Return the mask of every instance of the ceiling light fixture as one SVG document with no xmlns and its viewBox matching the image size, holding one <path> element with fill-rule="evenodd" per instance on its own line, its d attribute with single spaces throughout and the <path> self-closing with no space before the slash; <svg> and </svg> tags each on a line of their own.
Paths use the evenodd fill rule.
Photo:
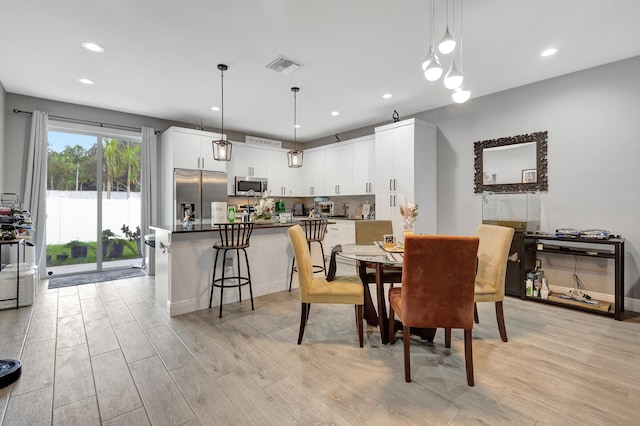
<svg viewBox="0 0 640 426">
<path fill-rule="evenodd" d="M 231 159 L 232 145 L 229 141 L 225 140 L 224 129 L 224 84 L 223 80 L 224 76 L 224 72 L 229 68 L 223 64 L 218 64 L 217 67 L 221 72 L 221 139 L 219 140 L 212 141 L 212 144 L 214 160 L 221 161 L 230 161 Z"/>
<path fill-rule="evenodd" d="M 551 56 L 557 53 L 558 49 L 554 48 L 548 48 L 542 52 L 540 56 L 544 57 L 549 56 Z"/>
<path fill-rule="evenodd" d="M 339 114 L 339 111 L 332 111 L 330 114 L 333 116 L 339 116 L 340 112 Z"/>
<path fill-rule="evenodd" d="M 429 81 L 435 81 L 439 79 L 442 74 L 442 68 L 433 47 L 433 10 L 434 12 L 433 0 L 430 0 L 430 39 L 429 50 L 422 64 L 422 67 L 424 71 L 425 78 Z"/>
<path fill-rule="evenodd" d="M 454 51 L 456 46 L 456 42 L 449 31 L 448 23 L 447 23 L 444 35 L 438 47 L 439 51 L 443 54 L 448 54 Z M 447 6 L 446 10 L 447 16 L 447 22 L 449 18 L 449 1 L 447 0 Z M 455 19 L 453 18 L 452 27 L 455 23 Z M 453 13 L 454 18 L 455 18 L 455 9 Z"/>
<path fill-rule="evenodd" d="M 216 106 L 212 106 L 211 109 L 213 111 L 220 111 L 220 108 Z"/>
<path fill-rule="evenodd" d="M 297 122 L 297 93 L 300 89 L 297 87 L 292 87 L 291 90 L 294 95 L 294 134 L 294 149 L 287 153 L 288 161 L 288 166 L 291 168 L 297 168 L 302 167 L 303 161 L 303 151 L 297 149 L 297 129 L 301 127 L 299 125 Z"/>
<path fill-rule="evenodd" d="M 389 99 L 393 96 L 391 95 L 393 94 L 387 93 L 382 96 L 384 100 L 385 99 Z"/>
<path fill-rule="evenodd" d="M 78 81 L 86 85 L 91 85 L 95 83 L 91 80 L 86 78 L 79 78 Z"/>
<path fill-rule="evenodd" d="M 96 43 L 86 41 L 81 43 L 81 46 L 85 49 L 94 52 L 98 53 L 102 53 L 104 52 L 104 48 Z"/>
<path fill-rule="evenodd" d="M 467 101 L 471 96 L 471 92 L 469 88 L 466 84 L 463 84 L 462 74 L 463 58 L 462 52 L 463 40 L 463 17 L 462 0 L 461 0 L 460 5 L 460 38 L 459 49 L 460 65 L 460 84 L 456 87 L 454 89 L 452 96 L 453 101 L 457 103 L 463 103 Z M 455 65 L 452 61 L 452 67 Z M 446 86 L 446 80 L 445 83 Z"/>
</svg>

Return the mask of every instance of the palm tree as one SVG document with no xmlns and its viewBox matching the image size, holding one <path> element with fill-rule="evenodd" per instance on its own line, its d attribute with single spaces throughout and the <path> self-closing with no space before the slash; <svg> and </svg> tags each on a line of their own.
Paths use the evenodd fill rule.
<svg viewBox="0 0 640 426">
<path fill-rule="evenodd" d="M 75 190 L 78 191 L 79 189 L 80 162 L 87 154 L 84 148 L 80 145 L 76 145 L 73 147 L 66 146 L 63 152 L 63 154 L 67 159 L 70 163 L 75 164 Z"/>
<path fill-rule="evenodd" d="M 139 144 L 130 145 L 132 144 L 127 141 L 127 146 L 122 149 L 120 158 L 123 168 L 126 169 L 126 176 L 127 198 L 130 198 L 131 188 L 131 183 L 136 181 L 140 171 L 140 161 L 139 154 L 141 148 Z"/>
<path fill-rule="evenodd" d="M 118 139 L 114 138 L 104 138 L 104 157 L 106 165 L 107 179 L 107 199 L 111 199 L 112 182 L 115 176 L 117 175 L 120 168 L 120 152 Z"/>
</svg>

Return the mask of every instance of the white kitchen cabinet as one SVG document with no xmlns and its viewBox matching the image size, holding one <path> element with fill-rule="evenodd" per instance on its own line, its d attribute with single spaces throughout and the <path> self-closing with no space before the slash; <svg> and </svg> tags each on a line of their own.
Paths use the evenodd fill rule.
<svg viewBox="0 0 640 426">
<path fill-rule="evenodd" d="M 324 252 L 328 262 L 332 250 L 336 245 L 351 244 L 355 244 L 355 221 L 351 220 L 334 220 L 333 217 L 330 221 L 336 223 L 328 224 L 327 227 L 327 232 L 323 241 Z M 336 260 L 342 260 L 339 256 Z"/>
<path fill-rule="evenodd" d="M 375 138 L 372 135 L 357 139 L 352 145 L 352 160 L 353 178 L 352 195 L 374 194 L 373 176 L 372 172 L 374 168 Z"/>
<path fill-rule="evenodd" d="M 216 171 L 222 171 L 226 172 L 227 166 L 227 162 L 214 160 L 212 146 L 212 141 L 220 139 L 222 135 L 215 133 L 176 127 L 171 127 L 162 133 L 161 142 L 162 146 L 161 151 L 165 161 L 171 165 L 171 169 L 176 168 L 192 169 Z"/>
<path fill-rule="evenodd" d="M 322 195 L 353 195 L 353 149 L 352 144 L 345 144 L 341 143 L 328 146 L 324 151 L 325 157 L 324 178 L 324 187 L 327 193 Z"/>
<path fill-rule="evenodd" d="M 300 192 L 300 196 L 317 196 L 326 195 L 324 182 L 325 170 L 325 150 L 321 149 L 317 149 L 315 150 L 305 150 L 303 155 L 302 178 L 302 188 Z"/>
<path fill-rule="evenodd" d="M 264 178 L 267 177 L 267 165 L 266 150 L 258 147 L 249 145 L 242 143 L 234 143 L 232 151 L 233 176 L 252 177 Z"/>
<path fill-rule="evenodd" d="M 306 165 L 304 158 L 302 168 L 292 168 L 288 167 L 287 150 L 281 149 L 263 150 L 263 155 L 266 159 L 267 169 L 266 175 L 268 178 L 268 186 L 272 196 L 277 198 L 283 196 L 299 196 L 301 189 L 300 181 L 302 171 Z"/>
<path fill-rule="evenodd" d="M 413 232 L 433 234 L 437 232 L 436 222 L 437 182 L 437 143 L 436 126 L 416 119 L 409 119 L 375 128 L 374 184 L 376 205 L 375 205 L 376 219 L 391 220 L 396 238 L 402 238 L 403 228 L 399 205 L 403 201 L 419 204 L 419 213 Z"/>
</svg>

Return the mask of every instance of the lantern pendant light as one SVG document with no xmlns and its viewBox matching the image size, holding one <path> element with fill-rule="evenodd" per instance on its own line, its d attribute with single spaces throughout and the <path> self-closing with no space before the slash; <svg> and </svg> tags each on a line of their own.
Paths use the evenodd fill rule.
<svg viewBox="0 0 640 426">
<path fill-rule="evenodd" d="M 297 128 L 301 127 L 297 124 L 297 93 L 300 89 L 297 87 L 292 87 L 291 90 L 294 94 L 294 149 L 287 153 L 288 161 L 288 166 L 291 168 L 297 168 L 302 167 L 303 163 L 303 151 L 297 149 Z"/>
<path fill-rule="evenodd" d="M 221 72 L 221 100 L 222 98 L 221 107 L 221 139 L 213 141 L 212 140 L 212 144 L 214 160 L 221 161 L 231 161 L 232 144 L 225 139 L 224 130 L 224 84 L 223 80 L 224 76 L 224 72 L 229 68 L 223 64 L 218 64 L 217 67 Z"/>
</svg>

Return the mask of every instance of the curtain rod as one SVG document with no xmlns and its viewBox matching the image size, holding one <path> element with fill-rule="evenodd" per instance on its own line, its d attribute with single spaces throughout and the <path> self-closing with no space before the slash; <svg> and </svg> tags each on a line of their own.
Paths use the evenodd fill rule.
<svg viewBox="0 0 640 426">
<path fill-rule="evenodd" d="M 108 127 L 116 129 L 120 129 L 141 132 L 141 128 L 137 127 L 106 123 L 97 122 L 95 121 L 78 119 L 60 116 L 53 115 L 49 115 L 50 118 L 78 124 L 86 124 L 99 125 L 99 127 Z M 33 113 L 29 111 L 24 111 L 14 108 L 13 111 L 15 113 L 32 115 Z M 161 134 L 161 131 L 155 131 L 155 134 Z"/>
</svg>

